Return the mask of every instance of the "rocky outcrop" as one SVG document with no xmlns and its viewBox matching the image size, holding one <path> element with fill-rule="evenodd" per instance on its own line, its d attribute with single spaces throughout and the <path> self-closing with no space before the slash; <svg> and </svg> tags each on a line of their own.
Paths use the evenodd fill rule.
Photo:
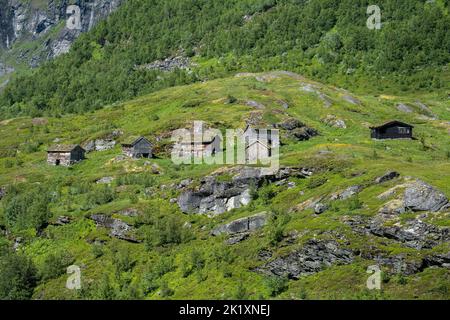
<svg viewBox="0 0 450 320">
<path fill-rule="evenodd" d="M 250 101 L 246 101 L 245 105 L 253 108 L 261 110 L 265 109 L 265 106 L 263 104 L 253 100 L 248 100 Z"/>
<path fill-rule="evenodd" d="M 351 250 L 343 248 L 335 241 L 331 240 L 310 240 L 305 243 L 303 247 L 285 256 L 277 258 L 256 269 L 256 271 L 269 275 L 284 277 L 288 277 L 290 279 L 296 279 L 322 271 L 324 269 L 333 265 L 343 265 L 353 263 L 354 255 Z"/>
<path fill-rule="evenodd" d="M 109 217 L 110 216 L 98 214 L 93 214 L 95 215 L 91 215 L 91 219 L 96 223 L 97 227 L 102 227 L 110 230 L 109 235 L 113 237 L 131 242 L 140 242 L 133 234 L 133 228 L 121 220 Z"/>
<path fill-rule="evenodd" d="M 314 129 L 307 126 L 303 123 L 297 119 L 293 118 L 290 118 L 280 123 L 275 124 L 275 128 L 279 129 L 284 130 L 288 133 L 288 135 L 300 141 L 305 141 L 310 139 L 318 134 L 317 130 Z"/>
<path fill-rule="evenodd" d="M 439 117 L 435 114 L 433 112 L 428 106 L 423 103 L 417 100 L 415 104 L 425 116 L 430 117 L 430 119 L 435 120 Z"/>
<path fill-rule="evenodd" d="M 362 186 L 356 185 L 355 186 L 351 186 L 344 190 L 333 194 L 334 195 L 331 195 L 330 199 L 334 201 L 335 200 L 345 200 L 350 198 L 356 195 L 362 191 Z"/>
<path fill-rule="evenodd" d="M 313 93 L 318 96 L 319 99 L 322 100 L 323 104 L 324 107 L 327 108 L 331 107 L 332 103 L 333 103 L 331 99 L 325 94 L 320 91 L 318 87 L 312 84 L 307 83 L 303 83 L 301 88 L 300 89 L 305 92 L 309 93 Z"/>
<path fill-rule="evenodd" d="M 417 218 L 406 222 L 402 224 L 398 222 L 395 216 L 378 215 L 374 218 L 366 221 L 363 218 L 355 217 L 344 222 L 351 227 L 356 233 L 366 235 L 372 235 L 396 241 L 403 244 L 405 246 L 419 250 L 424 249 L 430 249 L 436 246 L 449 241 L 450 239 L 450 229 L 446 227 L 438 227 L 424 222 Z"/>
<path fill-rule="evenodd" d="M 115 130 L 110 133 L 104 137 L 99 139 L 91 140 L 87 142 L 83 145 L 84 149 L 88 152 L 99 151 L 105 151 L 114 148 L 117 143 L 116 139 L 121 136 L 123 132 L 119 130 Z"/>
<path fill-rule="evenodd" d="M 213 236 L 217 236 L 223 234 L 233 235 L 243 233 L 250 233 L 255 231 L 261 228 L 266 224 L 267 220 L 267 213 L 263 212 L 252 216 L 235 220 L 227 224 L 222 225 L 214 229 L 211 233 Z"/>
<path fill-rule="evenodd" d="M 1 77 L 10 73 L 14 72 L 14 68 L 4 65 L 6 64 L 0 63 L 0 77 Z"/>
<path fill-rule="evenodd" d="M 221 214 L 228 211 L 248 205 L 252 200 L 251 193 L 251 189 L 259 187 L 264 181 L 271 181 L 273 182 L 285 179 L 289 177 L 307 177 L 304 173 L 305 170 L 293 168 L 284 168 L 276 172 L 270 171 L 271 169 L 247 167 L 236 167 L 224 172 L 222 172 L 205 177 L 200 182 L 200 186 L 195 189 L 184 190 L 176 200 L 182 212 L 186 213 L 209 214 Z M 219 177 L 225 175 L 230 178 L 224 181 Z"/>
<path fill-rule="evenodd" d="M 71 218 L 66 216 L 59 216 L 55 222 L 55 226 L 56 225 L 62 226 L 70 223 L 71 222 Z"/>
<path fill-rule="evenodd" d="M 345 95 L 341 98 L 345 101 L 354 105 L 360 106 L 362 104 L 360 100 L 350 95 Z"/>
<path fill-rule="evenodd" d="M 397 110 L 405 113 L 412 113 L 413 111 L 410 106 L 407 105 L 402 103 L 400 103 L 396 105 Z"/>
<path fill-rule="evenodd" d="M 381 176 L 376 178 L 375 181 L 378 184 L 386 182 L 394 179 L 400 176 L 400 175 L 398 172 L 394 171 L 388 171 L 388 172 Z"/>
<path fill-rule="evenodd" d="M 111 184 L 114 179 L 114 177 L 113 177 L 107 176 L 109 177 L 104 177 L 96 181 L 96 184 Z"/>
<path fill-rule="evenodd" d="M 322 123 L 323 122 L 329 126 L 332 127 L 336 128 L 345 129 L 347 128 L 347 126 L 344 120 L 338 118 L 337 116 L 333 115 L 327 115 L 326 117 L 322 119 Z"/>
<path fill-rule="evenodd" d="M 409 184 L 406 189 L 404 195 L 404 205 L 406 209 L 414 211 L 429 211 L 436 212 L 443 208 L 449 201 L 445 194 L 436 189 L 430 185 L 420 180 L 414 182 Z"/>
<path fill-rule="evenodd" d="M 401 254 L 396 255 L 392 256 L 378 256 L 374 259 L 378 265 L 385 267 L 387 272 L 391 274 L 401 274 L 406 276 L 415 274 L 423 271 L 427 268 L 432 268 L 434 267 L 450 269 L 450 251 L 446 254 L 439 254 L 429 255 L 419 259 L 408 259 L 405 255 Z"/>
<path fill-rule="evenodd" d="M 177 57 L 173 57 L 167 58 L 163 60 L 158 60 L 148 64 L 137 66 L 136 67 L 137 69 L 156 70 L 166 72 L 171 72 L 177 69 L 185 70 L 189 70 L 191 66 L 191 62 L 189 58 L 181 56 L 175 56 Z"/>
<path fill-rule="evenodd" d="M 109 0 L 77 1 L 73 2 L 68 0 L 56 1 L 47 0 L 41 1 L 37 4 L 31 1 L 11 0 L 0 0 L 0 43 L 0 47 L 7 49 L 11 48 L 13 43 L 20 41 L 32 41 L 42 39 L 47 35 L 58 28 L 61 22 L 67 20 L 68 14 L 66 13 L 68 6 L 74 4 L 79 6 L 81 18 L 81 30 L 71 29 L 65 27 L 54 37 L 44 42 L 38 51 L 30 51 L 19 53 L 19 58 L 28 62 L 30 66 L 35 67 L 45 60 L 53 58 L 61 54 L 68 52 L 73 41 L 83 32 L 89 31 L 94 26 L 101 20 L 105 18 L 121 4 L 124 0 Z"/>
</svg>

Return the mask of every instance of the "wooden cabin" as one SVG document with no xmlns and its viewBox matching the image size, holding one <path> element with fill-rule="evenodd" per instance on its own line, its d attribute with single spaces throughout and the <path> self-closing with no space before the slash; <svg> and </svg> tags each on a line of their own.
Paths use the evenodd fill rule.
<svg viewBox="0 0 450 320">
<path fill-rule="evenodd" d="M 256 163 L 260 160 L 269 159 L 272 155 L 272 135 L 273 127 L 263 128 L 253 128 L 248 125 L 244 131 L 245 142 L 246 158 L 246 163 Z"/>
<path fill-rule="evenodd" d="M 62 166 L 69 166 L 81 161 L 85 158 L 85 149 L 78 145 L 55 145 L 48 148 L 47 153 L 47 160 L 48 164 L 57 166 L 61 165 Z"/>
<path fill-rule="evenodd" d="M 124 155 L 128 157 L 137 159 L 138 158 L 153 158 L 153 147 L 150 141 L 143 137 L 138 138 L 132 138 L 122 144 L 122 150 Z"/>
<path fill-rule="evenodd" d="M 413 126 L 399 121 L 392 121 L 384 124 L 380 126 L 375 127 L 371 127 L 371 139 L 413 139 Z"/>
</svg>

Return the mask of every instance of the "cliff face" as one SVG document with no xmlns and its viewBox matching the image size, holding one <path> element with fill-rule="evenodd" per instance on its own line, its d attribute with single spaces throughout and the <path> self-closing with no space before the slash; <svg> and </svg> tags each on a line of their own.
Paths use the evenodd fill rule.
<svg viewBox="0 0 450 320">
<path fill-rule="evenodd" d="M 82 0 L 73 1 L 65 0 L 48 0 L 42 1 L 30 0 L 26 1 L 20 0 L 0 0 L 0 49 L 7 53 L 13 50 L 20 44 L 31 42 L 37 43 L 34 50 L 24 50 L 17 52 L 19 63 L 27 62 L 32 68 L 40 64 L 43 60 L 50 59 L 64 53 L 68 52 L 73 41 L 83 32 L 89 31 L 97 22 L 105 18 L 119 6 L 125 0 L 92 0 L 88 1 Z M 78 5 L 80 9 L 81 25 L 81 29 L 77 30 L 67 28 L 66 21 L 69 16 L 66 12 L 67 7 L 72 4 Z"/>
</svg>

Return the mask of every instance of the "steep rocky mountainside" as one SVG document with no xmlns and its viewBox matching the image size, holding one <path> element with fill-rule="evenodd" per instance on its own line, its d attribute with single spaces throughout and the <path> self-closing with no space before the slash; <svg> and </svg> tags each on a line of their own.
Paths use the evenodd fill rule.
<svg viewBox="0 0 450 320">
<path fill-rule="evenodd" d="M 3 50 L 3 60 L 9 60 L 14 59 L 16 63 L 21 63 L 35 68 L 44 61 L 68 52 L 72 43 L 82 33 L 90 30 L 101 20 L 109 16 L 124 0 L 93 0 L 89 1 L 81 0 L 74 1 L 62 0 L 47 0 L 43 1 L 33 0 L 0 0 L 0 54 Z M 68 17 L 67 8 L 71 4 L 79 5 L 81 17 L 81 29 L 67 29 L 66 22 Z"/>
</svg>

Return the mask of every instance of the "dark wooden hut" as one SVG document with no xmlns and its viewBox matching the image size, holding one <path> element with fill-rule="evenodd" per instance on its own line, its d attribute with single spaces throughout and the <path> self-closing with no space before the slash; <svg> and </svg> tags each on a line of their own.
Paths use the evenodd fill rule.
<svg viewBox="0 0 450 320">
<path fill-rule="evenodd" d="M 376 139 L 412 139 L 413 135 L 413 126 L 399 121 L 392 121 L 384 124 L 380 126 L 375 127 L 371 127 L 371 138 Z"/>
<path fill-rule="evenodd" d="M 85 149 L 78 145 L 55 145 L 48 148 L 47 153 L 47 160 L 48 164 L 57 166 L 61 165 L 62 166 L 69 166 L 77 162 L 82 161 L 85 157 Z"/>
<path fill-rule="evenodd" d="M 153 148 L 151 142 L 144 137 L 141 137 L 137 138 L 132 138 L 122 144 L 122 148 L 124 155 L 125 155 L 132 158 L 152 158 L 153 154 Z"/>
</svg>

